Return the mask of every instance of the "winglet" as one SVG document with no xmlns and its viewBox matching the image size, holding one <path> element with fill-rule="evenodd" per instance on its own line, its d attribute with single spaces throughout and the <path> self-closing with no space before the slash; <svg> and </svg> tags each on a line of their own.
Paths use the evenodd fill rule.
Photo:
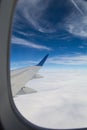
<svg viewBox="0 0 87 130">
<path fill-rule="evenodd" d="M 46 60 L 49 55 L 48 53 L 36 66 L 43 66 L 43 64 L 44 64 Z"/>
</svg>

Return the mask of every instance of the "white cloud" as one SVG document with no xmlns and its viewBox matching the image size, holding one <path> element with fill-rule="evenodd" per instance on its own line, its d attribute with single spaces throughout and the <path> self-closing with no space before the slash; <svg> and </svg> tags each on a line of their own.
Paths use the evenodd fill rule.
<svg viewBox="0 0 87 130">
<path fill-rule="evenodd" d="M 69 65 L 87 65 L 87 55 L 76 55 L 78 56 L 74 55 L 76 56 L 56 56 L 48 59 L 48 63 L 56 64 Z"/>
<path fill-rule="evenodd" d="M 28 47 L 33 48 L 40 50 L 46 50 L 50 51 L 53 50 L 49 47 L 35 43 L 29 41 L 21 38 L 15 37 L 13 36 L 11 40 L 12 43 L 17 44 L 23 45 Z"/>
<path fill-rule="evenodd" d="M 80 49 L 84 49 L 85 47 L 86 46 L 81 46 L 83 45 L 79 46 Z"/>
<path fill-rule="evenodd" d="M 66 30 L 70 32 L 72 34 L 79 37 L 87 38 L 87 2 L 86 2 L 82 0 L 71 0 L 72 4 L 74 4 L 75 7 L 79 13 L 79 14 L 73 11 L 68 17 L 68 18 L 65 19 L 65 26 Z"/>
<path fill-rule="evenodd" d="M 65 128 L 64 129 L 87 127 L 87 83 L 87 71 L 85 70 L 58 70 L 54 73 L 47 72 L 40 73 L 45 77 L 43 78 L 30 81 L 27 85 L 32 88 L 38 91 L 36 92 L 38 93 L 29 94 L 16 97 L 14 100 L 18 109 L 26 119 L 30 121 L 36 125 L 46 128 L 61 129 Z"/>
<path fill-rule="evenodd" d="M 43 18 L 44 12 L 49 5 L 49 0 L 48 1 L 40 0 L 36 0 L 38 1 L 34 0 L 30 1 L 31 0 L 19 0 L 18 4 L 17 5 L 16 10 L 22 15 L 18 15 L 18 13 L 16 13 L 15 18 L 14 17 L 15 22 L 19 20 L 20 20 L 21 17 L 19 16 L 22 16 L 23 20 L 27 22 L 27 24 L 31 24 L 35 29 L 41 32 L 47 32 L 51 33 L 56 31 L 55 30 L 54 28 L 51 28 L 51 26 L 49 22 L 45 19 Z"/>
<path fill-rule="evenodd" d="M 44 2 L 44 0 L 36 0 L 38 1 L 34 0 L 30 1 L 31 0 L 19 0 L 19 2 L 18 2 L 16 10 L 18 11 L 15 16 L 14 18 L 14 22 L 15 20 L 16 24 L 18 24 L 17 22 L 21 20 L 27 21 L 25 22 L 28 26 L 28 23 L 30 27 L 30 23 L 32 27 L 33 27 L 37 30 L 44 33 L 52 33 L 58 31 L 59 25 L 60 24 L 56 25 L 52 25 L 52 22 L 50 22 L 44 18 L 45 17 L 43 16 L 47 14 L 44 14 L 47 8 L 49 5 L 50 0 L 49 2 L 49 0 Z M 75 7 L 71 14 L 66 17 L 64 23 L 60 23 L 62 24 L 60 26 L 67 30 L 70 33 L 76 36 L 81 37 L 87 38 L 87 2 L 86 2 L 82 0 L 70 0 L 74 7 Z M 17 25 L 17 27 L 20 27 L 20 25 Z M 77 12 L 75 11 L 77 10 Z M 76 7 L 76 10 L 75 9 Z"/>
<path fill-rule="evenodd" d="M 83 15 L 83 12 L 75 1 L 77 0 L 73 1 L 75 0 L 71 0 L 71 1 L 77 10 Z"/>
</svg>

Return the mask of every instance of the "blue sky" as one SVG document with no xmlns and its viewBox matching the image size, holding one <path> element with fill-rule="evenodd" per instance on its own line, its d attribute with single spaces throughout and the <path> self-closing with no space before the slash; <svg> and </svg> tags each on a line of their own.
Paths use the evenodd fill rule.
<svg viewBox="0 0 87 130">
<path fill-rule="evenodd" d="M 53 69 L 54 68 L 85 68 L 86 70 L 87 62 L 87 12 L 87 2 L 84 0 L 60 0 L 62 1 L 54 0 L 19 0 L 16 7 L 14 15 L 12 28 L 11 47 L 11 68 L 13 69 L 37 64 L 46 54 L 49 54 L 49 57 L 45 65 L 45 67 Z"/>
</svg>

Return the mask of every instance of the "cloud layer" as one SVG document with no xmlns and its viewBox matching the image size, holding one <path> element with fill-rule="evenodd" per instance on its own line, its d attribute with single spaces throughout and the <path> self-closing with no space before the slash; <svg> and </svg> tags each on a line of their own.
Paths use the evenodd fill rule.
<svg viewBox="0 0 87 130">
<path fill-rule="evenodd" d="M 48 63 L 56 64 L 60 65 L 58 64 L 65 65 L 87 65 L 87 55 L 76 55 L 74 56 L 55 56 L 51 58 L 48 59 Z"/>
<path fill-rule="evenodd" d="M 47 128 L 52 128 L 54 129 L 67 128 L 65 129 L 87 127 L 87 83 L 87 71 L 85 70 L 57 70 L 53 73 L 54 72 L 45 72 L 39 73 L 44 76 L 44 78 L 32 80 L 26 85 L 38 91 L 36 93 L 25 95 L 19 96 L 14 99 L 15 102 L 18 109 L 26 119 L 30 121 L 36 125 Z"/>
</svg>

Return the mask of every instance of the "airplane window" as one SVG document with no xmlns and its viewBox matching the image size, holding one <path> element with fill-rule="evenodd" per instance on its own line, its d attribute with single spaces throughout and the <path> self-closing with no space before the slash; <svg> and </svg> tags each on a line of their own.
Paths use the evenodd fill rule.
<svg viewBox="0 0 87 130">
<path fill-rule="evenodd" d="M 11 86 L 13 98 L 16 105 L 21 114 L 28 120 L 34 124 L 45 128 L 66 129 L 87 127 L 87 1 L 77 0 L 31 0 L 19 0 L 15 9 L 12 28 L 11 45 L 10 66 Z"/>
</svg>

